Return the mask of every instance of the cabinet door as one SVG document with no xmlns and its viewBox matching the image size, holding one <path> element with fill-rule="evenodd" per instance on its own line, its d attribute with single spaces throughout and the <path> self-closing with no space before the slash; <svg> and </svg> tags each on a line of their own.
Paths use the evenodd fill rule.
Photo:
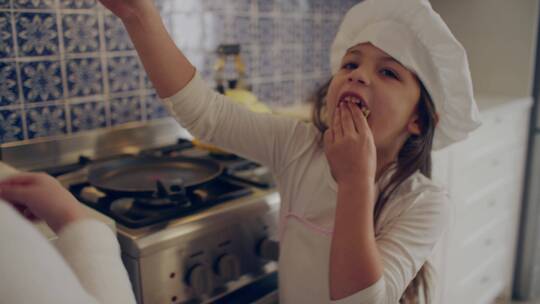
<svg viewBox="0 0 540 304">
<path fill-rule="evenodd" d="M 519 211 L 521 204 L 521 196 L 530 107 L 521 102 L 513 102 L 481 114 L 483 125 L 466 140 L 451 147 L 448 157 L 447 180 L 452 204 L 456 207 L 450 231 L 446 238 L 446 260 L 441 273 L 442 295 L 440 303 L 446 304 L 461 303 L 475 304 L 490 303 L 498 296 L 510 287 L 512 283 L 510 277 L 512 272 Z"/>
</svg>

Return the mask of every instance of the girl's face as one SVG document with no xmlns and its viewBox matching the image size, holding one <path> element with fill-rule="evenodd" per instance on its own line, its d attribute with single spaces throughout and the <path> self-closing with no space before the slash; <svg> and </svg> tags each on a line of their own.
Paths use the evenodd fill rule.
<svg viewBox="0 0 540 304">
<path fill-rule="evenodd" d="M 359 106 L 363 106 L 369 109 L 368 123 L 372 131 L 376 147 L 379 152 L 397 153 L 410 134 L 420 134 L 416 108 L 420 95 L 420 87 L 417 79 L 413 73 L 383 51 L 369 43 L 362 43 L 349 49 L 343 58 L 340 68 L 331 81 L 326 97 L 327 121 L 331 125 L 334 112 L 339 103 L 348 99 L 360 102 Z"/>
</svg>

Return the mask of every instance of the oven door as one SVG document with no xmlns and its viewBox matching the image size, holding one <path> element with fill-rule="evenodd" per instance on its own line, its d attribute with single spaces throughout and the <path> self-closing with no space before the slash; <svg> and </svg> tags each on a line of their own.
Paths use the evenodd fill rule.
<svg viewBox="0 0 540 304">
<path fill-rule="evenodd" d="M 278 304 L 278 285 L 277 270 L 271 273 L 217 300 L 211 302 L 213 303 L 222 304 L 230 303 L 241 304 Z"/>
</svg>

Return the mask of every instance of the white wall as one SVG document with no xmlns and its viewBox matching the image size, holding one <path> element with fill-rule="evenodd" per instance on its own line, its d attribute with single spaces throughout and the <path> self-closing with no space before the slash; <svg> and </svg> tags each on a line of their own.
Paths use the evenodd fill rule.
<svg viewBox="0 0 540 304">
<path fill-rule="evenodd" d="M 468 54 L 476 95 L 487 95 L 498 94 L 516 96 L 531 96 L 532 92 L 537 23 L 538 17 L 538 0 L 430 0 L 434 9 L 440 14 L 460 42 L 464 45 Z"/>
</svg>

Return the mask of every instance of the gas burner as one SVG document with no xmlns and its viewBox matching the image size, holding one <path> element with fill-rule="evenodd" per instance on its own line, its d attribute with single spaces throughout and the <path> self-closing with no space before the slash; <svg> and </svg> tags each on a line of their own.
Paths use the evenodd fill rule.
<svg viewBox="0 0 540 304">
<path fill-rule="evenodd" d="M 243 159 L 234 154 L 226 153 L 220 153 L 210 152 L 209 155 L 212 158 L 217 160 L 226 161 L 242 160 Z"/>
</svg>

